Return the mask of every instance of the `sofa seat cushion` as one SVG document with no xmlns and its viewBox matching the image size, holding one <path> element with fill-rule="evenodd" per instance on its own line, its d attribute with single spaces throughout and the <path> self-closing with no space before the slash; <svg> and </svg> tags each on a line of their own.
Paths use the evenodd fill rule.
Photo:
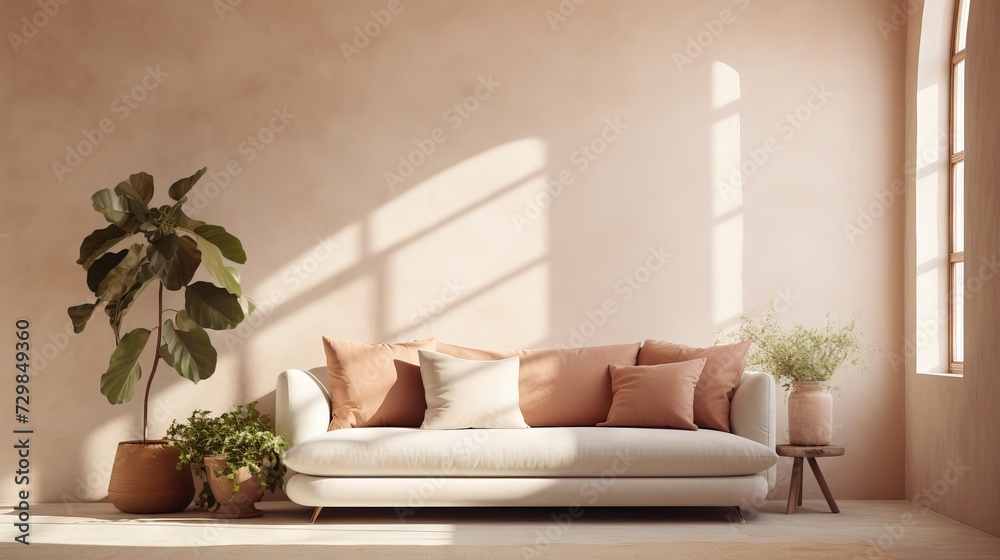
<svg viewBox="0 0 1000 560">
<path fill-rule="evenodd" d="M 384 427 L 380 428 L 355 428 L 324 433 L 297 444 L 287 452 L 284 460 L 289 468 L 300 473 L 316 476 L 376 477 L 457 476 L 482 477 L 584 477 L 605 476 L 648 477 L 737 476 L 758 473 L 776 464 L 777 456 L 774 450 L 748 439 L 728 433 L 707 430 L 695 431 L 646 428 L 574 427 L 535 428 L 523 430 L 487 429 L 465 430 L 426 430 Z"/>
</svg>

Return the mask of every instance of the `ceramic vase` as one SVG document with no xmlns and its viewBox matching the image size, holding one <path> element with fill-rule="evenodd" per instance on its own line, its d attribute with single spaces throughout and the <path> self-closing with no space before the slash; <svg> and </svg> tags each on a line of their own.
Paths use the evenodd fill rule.
<svg viewBox="0 0 1000 560">
<path fill-rule="evenodd" d="M 793 445 L 814 446 L 830 445 L 832 441 L 833 415 L 832 410 L 833 398 L 828 385 L 824 382 L 812 381 L 794 381 L 788 399 L 788 417 L 789 443 Z"/>
<path fill-rule="evenodd" d="M 250 473 L 249 469 L 244 467 L 239 470 L 232 481 L 223 476 L 215 476 L 226 467 L 227 461 L 224 456 L 210 456 L 203 458 L 210 488 L 219 506 L 214 512 L 217 516 L 227 518 L 243 518 L 260 516 L 264 514 L 253 505 L 262 498 L 265 488 L 261 486 L 257 475 Z M 233 491 L 234 485 L 238 485 L 239 489 L 234 496 Z"/>
</svg>

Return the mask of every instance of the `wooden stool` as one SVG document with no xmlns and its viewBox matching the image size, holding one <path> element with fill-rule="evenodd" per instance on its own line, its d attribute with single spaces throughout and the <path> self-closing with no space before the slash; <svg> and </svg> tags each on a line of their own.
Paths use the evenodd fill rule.
<svg viewBox="0 0 1000 560">
<path fill-rule="evenodd" d="M 817 463 L 816 458 L 821 457 L 831 457 L 844 455 L 845 451 L 844 447 L 834 445 L 820 446 L 776 445 L 776 451 L 779 456 L 793 458 L 793 468 L 786 514 L 794 513 L 796 505 L 802 506 L 803 464 L 803 458 L 807 459 L 817 481 L 832 512 L 839 513 L 839 509 Z"/>
</svg>

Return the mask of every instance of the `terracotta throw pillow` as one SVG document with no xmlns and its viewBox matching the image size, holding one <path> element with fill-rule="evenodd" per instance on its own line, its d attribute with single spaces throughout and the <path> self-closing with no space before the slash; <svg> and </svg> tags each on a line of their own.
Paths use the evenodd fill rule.
<svg viewBox="0 0 1000 560">
<path fill-rule="evenodd" d="M 607 421 L 597 424 L 601 426 L 668 428 L 697 430 L 698 426 L 694 422 L 694 402 L 695 388 L 707 360 L 702 358 L 690 361 L 648 366 L 614 366 L 610 367 L 613 393 L 613 400 Z"/>
<path fill-rule="evenodd" d="M 478 360 L 494 360 L 516 356 L 520 357 L 519 386 L 519 404 L 525 422 L 531 427 L 560 426 L 594 426 L 606 420 L 612 401 L 611 380 L 608 365 L 635 365 L 640 344 L 629 344 L 563 349 L 499 350 L 483 350 L 438 343 L 436 351 L 460 358 Z"/>
<path fill-rule="evenodd" d="M 706 357 L 706 363 L 696 386 L 694 398 L 694 422 L 698 427 L 730 432 L 729 418 L 731 398 L 741 379 L 746 356 L 750 342 L 699 348 L 657 340 L 646 340 L 639 352 L 637 361 L 639 365 L 651 365 L 681 362 Z"/>
<path fill-rule="evenodd" d="M 420 372 L 418 350 L 434 350 L 435 339 L 391 344 L 373 344 L 323 337 L 330 383 L 333 418 L 329 430 L 356 427 L 420 427 L 426 406 Z"/>
</svg>

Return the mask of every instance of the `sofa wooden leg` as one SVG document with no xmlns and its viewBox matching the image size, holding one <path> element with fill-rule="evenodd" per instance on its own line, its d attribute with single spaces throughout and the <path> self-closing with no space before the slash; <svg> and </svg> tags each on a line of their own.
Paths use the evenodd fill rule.
<svg viewBox="0 0 1000 560">
<path fill-rule="evenodd" d="M 734 506 L 735 512 L 741 523 L 746 523 L 746 521 L 742 513 L 741 507 L 739 506 Z"/>
<path fill-rule="evenodd" d="M 310 520 L 310 524 L 316 523 L 315 522 L 323 509 L 323 507 L 321 506 L 315 508 Z"/>
</svg>

